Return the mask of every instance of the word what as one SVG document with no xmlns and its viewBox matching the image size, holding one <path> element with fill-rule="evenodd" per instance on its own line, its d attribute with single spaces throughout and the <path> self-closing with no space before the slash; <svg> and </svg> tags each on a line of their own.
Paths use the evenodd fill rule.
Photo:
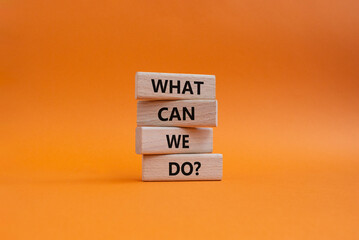
<svg viewBox="0 0 359 240">
<path fill-rule="evenodd" d="M 158 78 L 157 83 L 155 79 L 151 79 L 153 90 L 156 93 L 160 91 L 160 92 L 165 93 L 169 91 L 169 93 L 185 94 L 188 93 L 192 95 L 194 94 L 193 88 L 194 89 L 195 89 L 196 94 L 199 95 L 201 94 L 201 84 L 205 84 L 204 83 L 203 81 L 195 81 L 193 82 L 194 86 L 192 88 L 192 85 L 190 81 L 185 81 L 184 85 L 182 87 L 181 85 L 181 81 L 177 79 L 177 85 L 176 83 L 175 85 L 173 80 L 167 80 L 161 81 L 163 80 L 159 79 Z M 174 89 L 175 90 L 177 91 L 175 93 Z"/>
</svg>

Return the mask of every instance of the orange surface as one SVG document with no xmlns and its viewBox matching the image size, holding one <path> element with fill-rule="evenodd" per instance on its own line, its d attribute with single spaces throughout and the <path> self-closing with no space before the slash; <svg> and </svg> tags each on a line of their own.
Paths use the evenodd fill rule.
<svg viewBox="0 0 359 240">
<path fill-rule="evenodd" d="M 359 1 L 132 1 L 67 1 L 26 1 L 0 1 L 0 239 L 274 239 L 359 239 Z M 217 78 L 217 96 L 219 103 L 219 125 L 214 132 L 214 151 L 224 155 L 224 180 L 220 182 L 141 183 L 141 157 L 135 153 L 136 102 L 134 98 L 134 79 L 136 71 L 147 71 L 214 74 Z"/>
</svg>

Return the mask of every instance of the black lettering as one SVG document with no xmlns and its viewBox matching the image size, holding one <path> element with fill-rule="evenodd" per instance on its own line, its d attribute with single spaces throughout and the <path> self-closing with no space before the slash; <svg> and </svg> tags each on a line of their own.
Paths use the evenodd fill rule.
<svg viewBox="0 0 359 240">
<path fill-rule="evenodd" d="M 191 85 L 189 81 L 186 81 L 183 89 L 182 94 L 185 94 L 187 90 L 188 92 L 189 90 L 190 94 L 194 95 L 193 94 L 193 91 Z"/>
<path fill-rule="evenodd" d="M 174 162 L 169 162 L 169 176 L 174 176 L 178 174 L 180 170 L 180 167 L 178 163 Z M 176 170 L 177 171 L 173 172 L 173 168 L 171 167 L 176 166 Z"/>
<path fill-rule="evenodd" d="M 186 138 L 189 138 L 189 135 L 183 135 L 182 140 L 182 147 L 185 148 L 189 148 L 189 145 L 186 145 L 186 143 L 189 143 L 189 139 Z"/>
<path fill-rule="evenodd" d="M 186 107 L 184 107 L 183 110 L 183 120 L 186 120 L 186 114 L 188 115 L 191 120 L 195 120 L 195 111 L 194 107 L 191 107 L 191 110 L 192 114 L 190 113 Z"/>
<path fill-rule="evenodd" d="M 180 94 L 180 82 L 181 81 L 177 80 L 177 85 L 173 85 L 173 80 L 170 80 L 170 93 L 173 93 L 173 88 L 176 88 L 177 89 L 177 93 Z"/>
<path fill-rule="evenodd" d="M 201 93 L 200 88 L 201 84 L 205 84 L 204 83 L 203 81 L 194 81 L 194 84 L 197 84 L 197 94 L 200 95 L 200 91 Z"/>
<path fill-rule="evenodd" d="M 158 113 L 158 118 L 162 121 L 168 121 L 168 118 L 163 118 L 161 114 L 162 112 L 166 110 L 167 112 L 168 108 L 164 107 L 165 108 L 161 108 Z"/>
<path fill-rule="evenodd" d="M 157 86 L 155 84 L 155 79 L 151 79 L 152 84 L 154 92 L 157 93 L 160 87 L 162 93 L 164 93 L 166 90 L 167 85 L 168 81 L 169 80 L 165 80 L 164 85 L 161 79 L 158 79 Z"/>
<path fill-rule="evenodd" d="M 182 174 L 186 176 L 191 175 L 193 171 L 193 166 L 190 162 L 186 162 L 182 164 L 181 169 Z M 187 173 L 185 170 L 185 166 L 187 165 L 189 166 L 189 170 Z"/>
<path fill-rule="evenodd" d="M 173 119 L 174 118 L 178 118 L 176 119 L 181 120 L 181 118 L 178 110 L 177 107 L 174 107 L 172 111 L 170 116 L 169 121 L 172 121 Z"/>
<path fill-rule="evenodd" d="M 171 140 L 169 135 L 166 135 L 167 142 L 168 144 L 168 148 L 172 148 L 174 142 L 175 148 L 179 148 L 180 143 L 181 139 L 181 135 L 178 136 L 178 141 L 176 141 L 176 135 L 172 135 L 172 136 Z"/>
<path fill-rule="evenodd" d="M 199 172 L 198 171 L 201 166 L 201 163 L 199 162 L 194 162 L 195 167 L 197 164 L 196 170 L 195 168 L 196 174 L 197 175 L 199 175 Z"/>
</svg>

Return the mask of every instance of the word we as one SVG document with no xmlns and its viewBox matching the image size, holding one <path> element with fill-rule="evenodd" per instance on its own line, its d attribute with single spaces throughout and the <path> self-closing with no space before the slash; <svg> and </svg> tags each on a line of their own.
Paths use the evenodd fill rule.
<svg viewBox="0 0 359 240">
<path fill-rule="evenodd" d="M 172 148 L 174 144 L 175 148 L 179 148 L 181 140 L 181 136 L 182 138 L 182 148 L 189 148 L 189 145 L 185 145 L 190 142 L 189 141 L 187 138 L 189 138 L 189 135 L 178 135 L 178 137 L 176 140 L 176 135 L 171 135 L 171 139 L 170 140 L 170 135 L 166 135 L 167 142 L 168 146 L 168 148 Z"/>
</svg>

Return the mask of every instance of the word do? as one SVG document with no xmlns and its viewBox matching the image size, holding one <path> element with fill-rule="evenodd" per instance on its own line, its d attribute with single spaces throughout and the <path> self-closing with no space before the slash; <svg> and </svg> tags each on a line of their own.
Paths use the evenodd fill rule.
<svg viewBox="0 0 359 240">
<path fill-rule="evenodd" d="M 169 162 L 169 176 L 174 176 L 178 175 L 181 172 L 183 175 L 188 176 L 192 174 L 193 172 L 194 166 L 198 166 L 195 169 L 196 173 L 194 174 L 199 175 L 199 168 L 201 167 L 201 163 L 199 162 L 195 162 L 194 161 L 193 166 L 191 162 L 185 162 L 181 165 L 175 162 Z M 189 167 L 186 167 L 187 166 Z"/>
</svg>

